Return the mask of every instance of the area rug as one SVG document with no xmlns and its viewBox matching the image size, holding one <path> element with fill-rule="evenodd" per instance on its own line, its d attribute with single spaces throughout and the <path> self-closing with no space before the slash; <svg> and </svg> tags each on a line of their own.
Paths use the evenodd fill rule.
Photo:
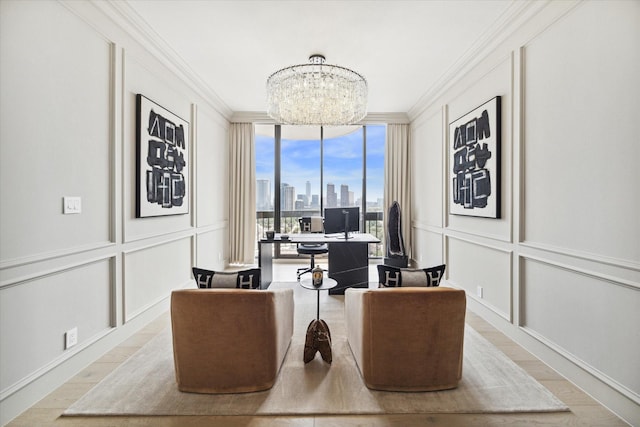
<svg viewBox="0 0 640 427">
<path fill-rule="evenodd" d="M 154 338 L 64 412 L 64 416 L 201 415 L 302 415 L 325 414 L 409 414 L 432 413 L 494 413 L 567 411 L 568 407 L 468 325 L 465 332 L 463 376 L 458 388 L 445 391 L 412 393 L 372 391 L 365 386 L 345 337 L 341 297 L 324 298 L 321 307 L 321 316 L 331 325 L 333 341 L 333 363 L 329 366 L 317 355 L 315 360 L 307 364 L 303 363 L 304 329 L 309 319 L 315 316 L 315 296 L 296 290 L 296 328 L 289 350 L 274 386 L 268 391 L 238 394 L 211 395 L 184 393 L 177 390 L 174 373 L 171 332 L 168 328 Z"/>
</svg>

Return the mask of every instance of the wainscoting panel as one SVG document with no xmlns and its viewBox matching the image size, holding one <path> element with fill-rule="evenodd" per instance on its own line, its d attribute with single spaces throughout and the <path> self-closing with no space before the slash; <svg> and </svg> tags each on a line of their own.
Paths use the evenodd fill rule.
<svg viewBox="0 0 640 427">
<path fill-rule="evenodd" d="M 196 168 L 196 179 L 197 185 L 196 192 L 197 226 L 200 227 L 213 225 L 220 221 L 225 220 L 228 216 L 227 194 L 229 190 L 228 179 L 229 174 L 228 149 L 228 125 L 220 124 L 216 113 L 203 106 L 198 106 L 197 113 L 197 124 L 196 141 L 197 157 L 193 157 Z"/>
<path fill-rule="evenodd" d="M 112 270 L 110 258 L 61 270 L 3 287 L 0 291 L 0 334 L 2 341 L 0 348 L 0 392 L 3 396 L 29 382 L 67 358 L 77 350 L 90 343 L 110 329 L 112 325 Z M 65 331 L 78 327 L 78 345 L 65 350 Z"/>
<path fill-rule="evenodd" d="M 182 238 L 177 240 L 171 241 L 140 249 L 133 252 L 125 252 L 123 261 L 124 269 L 124 318 L 125 322 L 130 320 L 137 315 L 170 295 L 171 290 L 183 287 L 190 279 L 190 272 L 192 255 L 191 248 L 191 238 Z"/>
<path fill-rule="evenodd" d="M 496 96 L 501 96 L 502 113 L 501 118 L 501 142 L 500 146 L 501 168 L 501 188 L 500 192 L 501 218 L 488 221 L 484 218 L 461 215 L 449 215 L 447 226 L 453 230 L 479 235 L 508 242 L 511 242 L 512 202 L 512 111 L 511 106 L 512 98 L 513 64 L 512 55 L 501 58 L 490 71 L 468 88 L 452 99 L 448 104 L 448 123 L 452 122 Z M 444 178 L 444 190 L 449 196 L 452 186 L 449 176 L 449 171 L 445 169 Z M 449 150 L 449 138 L 447 138 L 446 145 Z M 444 153 L 448 160 L 448 150 Z M 449 134 L 448 125 L 445 133 Z"/>
<path fill-rule="evenodd" d="M 432 226 L 443 227 L 443 201 L 441 189 L 444 164 L 443 165 L 442 126 L 442 114 L 440 110 L 423 122 L 417 127 L 413 129 L 412 142 L 412 166 L 413 206 L 412 219 Z"/>
<path fill-rule="evenodd" d="M 195 266 L 206 269 L 217 270 L 223 270 L 225 266 L 225 262 L 226 254 L 223 242 L 225 242 L 224 235 L 226 231 L 223 224 L 221 227 L 200 233 L 196 236 L 196 261 Z"/>
<path fill-rule="evenodd" d="M 162 67 L 155 68 L 125 51 L 123 55 L 124 73 L 124 89 L 122 102 L 123 120 L 123 180 L 124 184 L 123 201 L 124 217 L 123 221 L 125 242 L 137 241 L 178 231 L 189 230 L 191 226 L 192 204 L 190 214 L 178 215 L 171 215 L 168 208 L 166 216 L 151 217 L 140 219 L 136 219 L 136 94 L 141 94 L 186 121 L 192 123 L 190 96 L 170 81 L 168 76 L 161 73 Z M 189 203 L 194 195 L 191 180 L 188 185 Z M 186 160 L 192 168 L 195 159 L 190 151 L 190 158 Z M 193 141 L 189 141 L 190 147 L 194 146 Z M 190 131 L 189 138 L 194 134 Z M 204 126 L 201 120 L 200 126 Z"/>
<path fill-rule="evenodd" d="M 0 259 L 5 265 L 26 262 L 103 245 L 110 241 L 111 175 L 111 43 L 58 2 L 7 2 L 3 7 L 0 25 L 7 37 L 0 37 L 0 74 L 2 78 L 0 108 L 2 112 L 0 169 L 2 212 L 0 219 Z M 63 214 L 63 200 L 65 196 L 81 197 L 81 214 Z"/>
<path fill-rule="evenodd" d="M 498 247 L 494 247 L 469 240 L 460 239 L 452 236 L 447 236 L 447 259 L 448 281 L 454 285 L 464 289 L 469 297 L 475 299 L 494 311 L 502 317 L 510 321 L 512 313 L 511 306 L 511 279 L 512 275 L 511 252 Z M 479 287 L 483 288 L 480 296 Z"/>
<path fill-rule="evenodd" d="M 636 396 L 636 402 L 640 402 L 640 371 L 637 367 L 640 350 L 640 289 L 610 278 L 602 277 L 595 273 L 573 269 L 547 261 L 524 259 L 521 263 L 521 317 L 523 326 L 544 342 L 548 343 L 576 360 L 597 376 L 606 376 L 609 382 L 618 383 L 618 388 L 627 389 Z"/>
<path fill-rule="evenodd" d="M 441 230 L 422 227 L 414 223 L 413 232 L 413 249 L 412 257 L 416 267 L 423 268 L 439 265 L 443 263 L 443 235 Z"/>
<path fill-rule="evenodd" d="M 524 108 L 526 115 L 524 126 L 524 238 L 528 242 L 590 253 L 640 263 L 640 216 L 637 208 L 640 204 L 640 170 L 637 166 L 639 152 L 637 116 L 640 82 L 637 78 L 640 61 L 638 14 L 638 2 L 611 2 L 607 8 L 594 2 L 583 2 L 563 19 L 527 43 L 524 49 Z M 611 25 L 589 25 L 590 22 L 616 23 Z"/>
</svg>

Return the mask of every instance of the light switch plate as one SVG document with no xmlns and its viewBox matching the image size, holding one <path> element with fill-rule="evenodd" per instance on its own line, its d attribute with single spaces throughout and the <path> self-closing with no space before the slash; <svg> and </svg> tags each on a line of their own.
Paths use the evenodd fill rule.
<svg viewBox="0 0 640 427">
<path fill-rule="evenodd" d="M 63 214 L 77 214 L 81 213 L 82 208 L 81 197 L 77 197 L 65 196 L 63 199 Z"/>
</svg>

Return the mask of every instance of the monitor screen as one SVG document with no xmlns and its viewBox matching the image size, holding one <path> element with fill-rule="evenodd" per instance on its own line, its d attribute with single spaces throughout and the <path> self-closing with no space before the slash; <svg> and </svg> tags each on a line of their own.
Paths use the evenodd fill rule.
<svg viewBox="0 0 640 427">
<path fill-rule="evenodd" d="M 359 207 L 348 207 L 344 208 L 324 208 L 324 225 L 325 233 L 329 234 L 349 232 L 358 232 L 360 219 L 359 211 Z M 348 212 L 348 219 L 347 230 L 345 230 L 345 220 L 346 212 Z"/>
</svg>

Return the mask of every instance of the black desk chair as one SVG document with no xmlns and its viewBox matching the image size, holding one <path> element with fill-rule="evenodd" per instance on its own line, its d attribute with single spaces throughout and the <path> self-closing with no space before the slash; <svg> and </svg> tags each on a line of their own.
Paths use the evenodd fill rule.
<svg viewBox="0 0 640 427">
<path fill-rule="evenodd" d="M 315 256 L 328 253 L 328 245 L 325 243 L 299 243 L 297 246 L 297 253 L 300 255 L 310 255 L 310 267 L 306 268 L 299 268 L 297 271 L 297 280 L 299 281 L 302 275 L 312 272 L 315 267 Z M 322 217 L 303 217 L 299 219 L 300 229 L 301 233 L 323 233 Z"/>
</svg>

